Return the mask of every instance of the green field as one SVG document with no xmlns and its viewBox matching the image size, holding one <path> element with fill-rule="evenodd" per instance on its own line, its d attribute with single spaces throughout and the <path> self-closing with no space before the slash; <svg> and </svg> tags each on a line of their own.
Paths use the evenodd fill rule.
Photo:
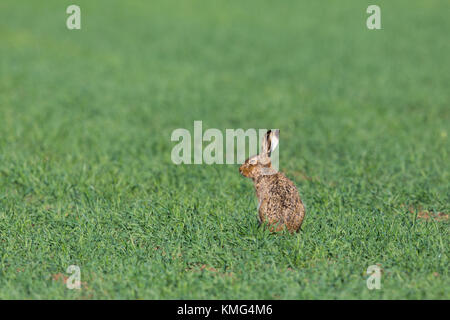
<svg viewBox="0 0 450 320">
<path fill-rule="evenodd" d="M 450 299 L 449 254 L 450 172 L 450 4 L 449 0 L 411 1 L 166 1 L 75 1 L 81 8 L 82 30 L 66 29 L 66 8 L 72 1 L 1 0 L 0 5 L 0 299 Z M 280 128 L 280 168 L 295 182 L 308 212 L 300 233 L 274 235 L 257 226 L 257 203 L 251 180 L 239 176 L 238 165 L 174 165 L 171 160 L 171 132 L 179 127 L 192 131 L 194 120 L 203 120 L 203 129 Z M 82 290 L 69 290 L 62 281 L 68 265 L 81 267 Z M 382 30 L 366 29 L 366 7 L 371 3 L 381 6 Z M 381 290 L 369 290 L 366 285 L 368 266 L 376 264 L 382 267 Z"/>
</svg>

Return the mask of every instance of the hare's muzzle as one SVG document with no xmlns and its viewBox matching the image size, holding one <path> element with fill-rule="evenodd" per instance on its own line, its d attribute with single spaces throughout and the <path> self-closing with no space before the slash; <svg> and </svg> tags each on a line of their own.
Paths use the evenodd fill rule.
<svg viewBox="0 0 450 320">
<path fill-rule="evenodd" d="M 239 172 L 242 176 L 247 177 L 248 177 L 249 171 L 248 173 L 248 168 L 245 163 L 243 164 L 239 167 Z"/>
</svg>

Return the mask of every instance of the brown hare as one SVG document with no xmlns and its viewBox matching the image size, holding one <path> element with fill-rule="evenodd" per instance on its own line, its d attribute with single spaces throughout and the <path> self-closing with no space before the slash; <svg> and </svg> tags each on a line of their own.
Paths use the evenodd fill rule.
<svg viewBox="0 0 450 320">
<path fill-rule="evenodd" d="M 271 232 L 277 232 L 286 229 L 292 233 L 298 231 L 302 224 L 305 213 L 305 209 L 296 187 L 293 182 L 280 172 L 276 171 L 272 166 L 270 157 L 273 150 L 277 147 L 279 140 L 279 130 L 269 130 L 263 138 L 261 150 L 260 154 L 249 158 L 239 167 L 239 172 L 244 176 L 252 179 L 255 187 L 258 204 L 259 222 L 268 225 Z"/>
</svg>

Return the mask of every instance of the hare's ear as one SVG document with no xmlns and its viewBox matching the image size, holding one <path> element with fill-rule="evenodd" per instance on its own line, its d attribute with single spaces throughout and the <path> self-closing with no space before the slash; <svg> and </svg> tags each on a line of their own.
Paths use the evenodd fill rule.
<svg viewBox="0 0 450 320">
<path fill-rule="evenodd" d="M 278 145 L 279 143 L 279 136 L 280 130 L 278 129 L 274 130 L 271 130 L 271 142 L 270 153 L 274 151 Z M 269 155 L 270 157 L 270 154 Z"/>
<path fill-rule="evenodd" d="M 268 159 L 271 155 L 271 152 L 276 148 L 279 142 L 279 130 L 277 129 L 275 130 L 268 130 L 264 137 L 262 142 L 261 153 L 260 155 L 263 157 L 267 157 Z"/>
</svg>

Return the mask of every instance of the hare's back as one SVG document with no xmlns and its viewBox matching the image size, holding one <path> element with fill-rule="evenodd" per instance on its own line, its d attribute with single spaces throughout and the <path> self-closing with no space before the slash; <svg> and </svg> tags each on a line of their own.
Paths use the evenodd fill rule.
<svg viewBox="0 0 450 320">
<path fill-rule="evenodd" d="M 280 172 L 276 173 L 278 174 L 273 175 L 268 188 L 270 196 L 273 198 L 278 198 L 281 200 L 285 200 L 286 204 L 300 200 L 299 196 L 298 191 L 294 183 Z"/>
<path fill-rule="evenodd" d="M 263 209 L 264 212 L 260 212 L 260 215 L 265 217 L 270 224 L 281 222 L 284 225 L 291 231 L 295 231 L 299 229 L 302 223 L 304 216 L 304 207 L 296 187 L 293 182 L 286 177 L 282 173 L 278 173 L 270 177 L 270 184 L 267 180 L 267 200 Z"/>
</svg>

